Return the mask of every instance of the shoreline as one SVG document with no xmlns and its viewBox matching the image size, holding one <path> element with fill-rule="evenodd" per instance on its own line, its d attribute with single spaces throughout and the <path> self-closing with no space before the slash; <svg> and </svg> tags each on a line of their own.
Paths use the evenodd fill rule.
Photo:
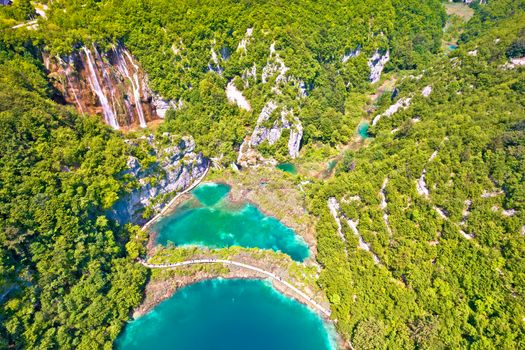
<svg viewBox="0 0 525 350">
<path fill-rule="evenodd" d="M 199 185 L 208 173 L 211 166 L 208 166 L 203 174 L 188 187 L 182 191 L 176 194 L 175 197 L 170 200 L 164 207 L 161 211 L 148 221 L 141 227 L 141 230 L 151 232 L 147 229 L 154 223 L 167 213 L 168 213 L 170 209 L 181 197 L 189 192 L 194 188 Z"/>
<path fill-rule="evenodd" d="M 229 181 L 222 176 L 217 178 L 217 180 L 211 180 L 203 181 L 205 173 L 201 178 L 184 192 L 179 193 L 164 209 L 161 215 L 153 219 L 157 221 L 164 216 L 168 215 L 176 211 L 179 205 L 183 202 L 191 199 L 190 191 L 199 185 L 214 184 L 219 184 L 228 186 L 231 189 L 225 197 L 234 206 L 239 206 L 250 205 L 254 206 L 264 215 L 275 219 L 279 221 L 287 227 L 293 230 L 295 235 L 300 237 L 308 247 L 309 255 L 303 262 L 309 261 L 316 262 L 317 248 L 316 240 L 311 232 L 313 226 L 309 225 L 303 227 L 292 220 L 287 220 L 287 217 L 280 218 L 268 209 L 261 206 L 262 205 L 242 192 L 254 193 L 255 189 L 240 189 L 233 181 Z M 155 222 L 148 222 L 148 226 L 144 225 L 142 229 L 146 229 L 149 236 L 147 245 L 148 253 L 156 247 L 155 241 L 158 233 L 152 230 L 150 226 Z"/>
<path fill-rule="evenodd" d="M 181 289 L 193 284 L 208 280 L 219 279 L 234 279 L 259 280 L 269 283 L 274 290 L 282 295 L 299 303 L 318 316 L 322 321 L 335 346 L 333 350 L 343 350 L 352 349 L 337 331 L 335 324 L 337 321 L 324 314 L 304 300 L 291 290 L 284 285 L 275 281 L 267 276 L 252 270 L 248 270 L 236 267 L 223 265 L 219 263 L 208 264 L 214 267 L 220 266 L 228 268 L 228 272 L 224 273 L 209 271 L 198 270 L 188 275 L 174 275 L 164 280 L 149 281 L 146 287 L 143 303 L 133 312 L 133 319 L 139 318 L 150 312 L 161 303 L 170 298 Z M 168 271 L 173 271 L 178 268 L 161 268 L 155 270 Z"/>
<path fill-rule="evenodd" d="M 287 293 L 294 295 L 294 298 L 306 305 L 310 304 L 312 306 L 318 311 L 320 315 L 329 319 L 331 314 L 331 310 L 321 305 L 310 296 L 289 282 L 284 278 L 266 269 L 250 264 L 228 259 L 205 258 L 203 259 L 195 259 L 187 260 L 175 263 L 161 264 L 151 264 L 145 261 L 140 261 L 141 264 L 146 267 L 152 269 L 173 269 L 179 267 L 183 267 L 195 265 L 220 264 L 223 266 L 227 266 L 231 271 L 232 267 L 236 269 L 262 275 L 264 279 L 270 279 L 277 289 L 282 289 L 288 291 Z"/>
<path fill-rule="evenodd" d="M 287 214 L 280 215 L 274 210 L 265 205 L 259 200 L 249 195 L 256 194 L 258 190 L 255 184 L 247 183 L 237 182 L 231 177 L 238 176 L 237 172 L 233 174 L 226 172 L 211 175 L 211 179 L 206 182 L 213 183 L 218 183 L 230 186 L 230 191 L 227 196 L 230 201 L 235 204 L 244 204 L 243 202 L 256 206 L 260 212 L 266 216 L 275 218 L 294 231 L 296 235 L 300 236 L 309 247 L 310 255 L 308 259 L 312 258 L 314 262 L 317 254 L 317 242 L 315 236 L 315 222 L 306 222 L 302 223 L 296 220 L 290 220 L 289 218 L 296 215 Z M 290 186 L 287 190 L 296 191 L 295 186 Z M 306 210 L 305 205 L 299 205 L 301 209 Z M 264 174 L 257 182 L 264 180 Z M 251 176 L 247 172 L 244 176 Z M 305 217 L 303 213 L 300 218 Z M 253 171 L 251 169 L 246 171 Z M 259 190 L 264 192 L 266 190 Z"/>
<path fill-rule="evenodd" d="M 211 271 L 205 271 L 202 267 L 190 270 L 188 275 L 175 273 L 166 277 L 157 280 L 153 277 L 147 282 L 142 303 L 133 312 L 133 319 L 139 318 L 154 309 L 157 305 L 173 296 L 181 288 L 206 280 L 221 278 L 226 279 L 254 279 L 266 281 L 279 293 L 298 302 L 321 318 L 332 338 L 337 349 L 351 349 L 338 333 L 335 326 L 336 321 L 332 320 L 330 316 L 321 311 L 326 307 L 331 312 L 329 303 L 324 293 L 321 297 L 323 307 L 314 300 L 319 298 L 322 289 L 314 292 L 306 285 L 297 292 L 290 288 L 278 277 L 274 279 L 262 273 L 235 266 L 216 263 L 205 264 L 213 267 Z M 272 194 L 277 193 L 277 200 L 283 201 L 281 197 L 286 196 L 286 191 L 294 191 L 295 187 L 293 182 L 287 187 L 280 188 L 276 191 L 261 188 L 260 184 L 264 179 L 264 175 L 255 178 L 253 183 L 236 182 L 232 174 L 221 172 L 213 173 L 210 179 L 203 181 L 210 170 L 209 166 L 204 173 L 187 188 L 178 194 L 155 216 L 142 226 L 142 230 L 148 233 L 147 256 L 151 256 L 157 246 L 155 241 L 158 234 L 151 229 L 152 225 L 164 216 L 173 213 L 181 203 L 191 198 L 190 191 L 202 184 L 222 184 L 228 186 L 230 190 L 226 197 L 233 205 L 252 205 L 256 207 L 266 216 L 275 218 L 291 229 L 308 245 L 309 255 L 301 264 L 312 263 L 319 267 L 315 258 L 317 254 L 317 246 L 313 229 L 315 223 L 306 220 L 302 222 L 288 219 L 292 214 L 275 215 L 269 207 L 252 196 L 257 196 L 258 190 Z M 157 269 L 155 270 L 172 271 L 177 270 L 176 268 Z M 212 270 L 220 267 L 228 270 L 214 271 Z M 311 298 L 302 290 L 305 286 Z M 262 198 L 268 199 L 272 205 L 272 196 Z M 300 204 L 300 209 L 305 210 L 304 205 Z M 243 175 L 249 177 L 253 174 L 248 173 Z M 304 213 L 299 217 L 304 220 Z"/>
</svg>

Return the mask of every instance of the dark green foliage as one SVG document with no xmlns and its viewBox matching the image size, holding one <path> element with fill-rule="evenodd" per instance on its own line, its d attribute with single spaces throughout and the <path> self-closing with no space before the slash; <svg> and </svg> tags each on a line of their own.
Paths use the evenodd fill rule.
<svg viewBox="0 0 525 350">
<path fill-rule="evenodd" d="M 370 92 L 367 59 L 377 50 L 390 50 L 392 58 L 386 70 L 414 69 L 414 78 L 398 79 L 400 97 L 412 97 L 411 107 L 383 119 L 369 131 L 375 139 L 343 155 L 333 180 L 308 186 L 309 211 L 317 217 L 317 258 L 323 268 L 318 281 L 329 299 L 338 331 L 358 349 L 457 349 L 524 349 L 523 316 L 525 312 L 525 186 L 525 71 L 506 66 L 508 59 L 523 56 L 524 0 L 495 0 L 476 7 L 476 14 L 464 30 L 461 46 L 448 57 L 438 57 L 444 17 L 441 1 L 391 0 L 335 1 L 227 1 L 195 0 L 173 1 L 69 1 L 53 1 L 46 20 L 39 23 L 41 31 L 12 30 L 7 27 L 31 17 L 27 1 L 19 1 L 19 7 L 1 10 L 3 30 L 0 46 L 0 348 L 110 348 L 132 308 L 139 304 L 146 272 L 132 260 L 144 254 L 145 235 L 135 227 L 119 227 L 103 214 L 135 182 L 121 176 L 129 153 L 141 159 L 144 166 L 155 162 L 145 144 L 130 150 L 122 137 L 91 117 L 82 117 L 49 99 L 53 95 L 34 46 L 64 55 L 84 43 L 96 42 L 102 49 L 120 41 L 136 56 L 148 74 L 152 88 L 167 98 L 184 100 L 183 108 L 170 112 L 159 130 L 193 135 L 204 155 L 221 157 L 223 164 L 235 161 L 239 145 L 252 129 L 263 106 L 272 98 L 293 111 L 303 122 L 305 147 L 322 144 L 328 155 L 332 146 L 348 143 L 364 113 L 362 107 Z M 251 80 L 247 86 L 237 77 L 255 64 L 259 72 L 267 63 L 270 46 L 273 42 L 292 75 L 307 85 L 308 98 L 298 98 L 296 89 L 283 84 L 279 95 L 272 92 L 276 77 L 267 85 Z M 376 265 L 346 221 L 342 220 L 342 241 L 327 206 L 327 198 L 336 196 L 347 219 L 359 220 L 359 234 L 381 261 Z M 254 111 L 245 112 L 228 103 L 224 90 L 231 78 L 248 99 Z M 262 143 L 260 152 L 284 162 L 288 156 L 285 136 L 273 145 Z M 222 73 L 210 72 L 211 49 L 230 57 L 220 61 Z M 246 55 L 235 49 L 249 27 L 255 28 Z M 417 194 L 416 183 L 424 171 L 429 197 Z M 379 114 L 392 103 L 388 92 L 376 102 Z M 341 57 L 360 46 L 362 54 L 343 63 Z M 380 190 L 386 178 L 386 208 L 382 210 Z M 433 86 L 430 97 L 420 95 L 424 86 Z M 274 112 L 267 124 L 272 125 L 280 113 Z M 391 235 L 383 219 L 388 214 Z"/>
<path fill-rule="evenodd" d="M 121 137 L 95 119 L 83 117 L 52 102 L 47 96 L 49 90 L 44 76 L 31 58 L 11 54 L 9 59 L 0 61 L 0 180 L 0 347 L 22 349 L 51 348 L 77 349 L 110 348 L 113 341 L 119 333 L 132 308 L 137 306 L 142 297 L 141 289 L 146 277 L 145 270 L 130 259 L 124 247 L 131 232 L 138 237 L 131 227 L 118 227 L 104 216 L 104 210 L 110 207 L 122 193 L 123 187 L 119 174 L 126 166 L 127 146 Z M 136 248 L 129 244 L 132 257 L 136 257 Z"/>
<path fill-rule="evenodd" d="M 507 49 L 506 53 L 509 58 L 520 58 L 525 56 L 525 30 L 523 30 L 518 38 L 512 42 L 511 46 Z"/>
</svg>

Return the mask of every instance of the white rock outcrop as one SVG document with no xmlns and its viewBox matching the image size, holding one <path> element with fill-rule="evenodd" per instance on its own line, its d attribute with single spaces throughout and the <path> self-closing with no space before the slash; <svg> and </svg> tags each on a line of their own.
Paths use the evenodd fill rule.
<svg viewBox="0 0 525 350">
<path fill-rule="evenodd" d="M 411 103 L 411 98 L 409 97 L 404 97 L 402 98 L 401 98 L 392 105 L 383 113 L 374 117 L 373 121 L 372 122 L 372 126 L 375 126 L 379 121 L 382 117 L 390 117 L 396 113 L 401 109 L 405 109 L 409 107 Z"/>
<path fill-rule="evenodd" d="M 222 75 L 223 69 L 220 65 L 220 59 L 216 51 L 215 52 L 215 47 L 216 41 L 214 40 L 213 39 L 212 44 L 210 51 L 211 55 L 210 60 L 211 61 L 208 65 L 208 70 L 211 71 L 218 73 L 220 75 Z"/>
<path fill-rule="evenodd" d="M 369 80 L 371 83 L 375 83 L 379 81 L 381 77 L 382 72 L 386 64 L 390 58 L 390 54 L 389 49 L 383 54 L 377 49 L 373 56 L 369 59 L 368 64 L 370 71 Z"/>
<path fill-rule="evenodd" d="M 507 69 L 513 69 L 521 66 L 525 66 L 525 55 L 524 57 L 518 58 L 513 58 L 508 62 L 504 65 L 500 67 Z"/>
<path fill-rule="evenodd" d="M 388 176 L 384 181 L 381 188 L 379 193 L 381 198 L 380 207 L 383 211 L 383 220 L 388 231 L 389 235 L 392 235 L 392 230 L 390 225 L 388 213 L 386 209 L 388 204 L 386 198 L 386 187 L 389 181 L 389 180 Z"/>
<path fill-rule="evenodd" d="M 290 135 L 288 143 L 288 148 L 290 157 L 295 158 L 298 156 L 303 132 L 302 125 L 299 119 L 293 115 L 293 111 L 282 109 L 279 116 L 275 120 L 271 127 L 264 126 L 278 107 L 277 103 L 271 100 L 265 105 L 258 118 L 257 123 L 250 140 L 250 145 L 255 148 L 266 140 L 271 145 L 275 144 L 280 139 L 283 129 L 290 129 Z M 290 121 L 291 118 L 293 122 Z"/>
<path fill-rule="evenodd" d="M 251 105 L 243 95 L 241 91 L 239 91 L 233 82 L 234 81 L 230 81 L 227 86 L 226 89 L 226 93 L 228 101 L 235 103 L 238 107 L 247 111 L 251 111 Z"/>
<path fill-rule="evenodd" d="M 244 37 L 238 45 L 237 50 L 237 51 L 241 51 L 245 53 L 247 52 L 247 46 L 253 33 L 253 28 L 249 27 L 251 28 L 248 28 Z"/>
<path fill-rule="evenodd" d="M 467 234 L 465 231 L 461 230 L 459 231 L 460 233 L 465 239 L 470 240 L 474 238 L 475 236 L 472 234 Z"/>
<path fill-rule="evenodd" d="M 204 174 L 209 166 L 209 161 L 200 153 L 195 153 L 195 141 L 190 137 L 186 137 L 179 141 L 176 137 L 167 133 L 161 136 L 175 143 L 171 146 L 160 148 L 153 135 L 141 137 L 151 145 L 157 159 L 156 162 L 146 168 L 142 166 L 137 158 L 130 156 L 127 162 L 127 168 L 123 174 L 131 176 L 132 181 L 137 181 L 138 185 L 130 192 L 121 197 L 115 204 L 108 215 L 114 219 L 124 224 L 130 222 L 138 224 L 144 223 L 147 219 L 142 217 L 142 213 L 145 207 L 152 206 L 155 211 L 160 211 L 168 201 L 168 194 L 184 190 Z M 131 146 L 137 146 L 134 142 L 130 141 Z"/>
<path fill-rule="evenodd" d="M 270 54 L 266 64 L 263 68 L 261 78 L 263 83 L 267 82 L 271 76 L 274 76 L 277 72 L 277 76 L 275 82 L 277 85 L 281 82 L 286 82 L 286 73 L 289 69 L 275 49 L 275 43 L 272 43 L 270 47 Z"/>
<path fill-rule="evenodd" d="M 335 197 L 330 197 L 328 200 L 328 206 L 329 210 L 337 224 L 337 232 L 339 236 L 345 245 L 346 245 L 346 239 L 343 234 L 341 222 L 339 216 L 340 206 Z M 345 249 L 346 251 L 346 246 Z"/>
<path fill-rule="evenodd" d="M 431 94 L 432 90 L 432 86 L 426 86 L 422 91 L 422 95 L 423 97 L 427 97 Z"/>
<path fill-rule="evenodd" d="M 482 198 L 490 198 L 498 196 L 503 194 L 504 192 L 500 190 L 496 190 L 490 191 L 484 190 L 482 194 L 481 195 Z"/>
<path fill-rule="evenodd" d="M 426 174 L 426 169 L 424 169 L 422 173 L 422 174 L 418 180 L 416 185 L 416 189 L 419 195 L 421 195 L 427 197 L 429 196 L 429 191 L 426 184 L 426 178 L 425 180 Z"/>
<path fill-rule="evenodd" d="M 343 62 L 341 63 L 345 63 L 350 59 L 359 55 L 360 55 L 361 51 L 361 46 L 359 45 L 353 50 L 352 50 L 344 55 L 341 61 Z"/>
<path fill-rule="evenodd" d="M 293 159 L 297 158 L 299 156 L 299 152 L 302 138 L 303 134 L 303 130 L 302 125 L 300 121 L 297 117 L 294 116 L 294 120 L 295 122 L 292 127 L 290 133 L 288 144 L 288 148 L 290 157 Z"/>
<path fill-rule="evenodd" d="M 183 104 L 182 99 L 177 102 L 176 102 L 172 100 L 167 100 L 163 98 L 159 95 L 154 93 L 151 93 L 152 98 L 151 99 L 151 105 L 155 108 L 156 114 L 157 114 L 159 118 L 164 119 L 167 112 L 170 108 L 174 110 L 176 110 L 181 109 Z"/>
<path fill-rule="evenodd" d="M 371 254 L 375 264 L 381 263 L 378 257 L 371 249 L 369 244 L 364 241 L 358 230 L 357 225 L 359 224 L 359 220 L 353 220 L 348 218 L 341 212 L 339 203 L 335 197 L 330 197 L 327 204 L 330 212 L 336 222 L 337 226 L 337 232 L 345 246 L 345 252 L 347 256 L 348 254 L 346 246 L 347 241 L 342 231 L 341 218 L 345 220 L 352 231 L 358 238 L 358 248 L 366 251 Z"/>
</svg>

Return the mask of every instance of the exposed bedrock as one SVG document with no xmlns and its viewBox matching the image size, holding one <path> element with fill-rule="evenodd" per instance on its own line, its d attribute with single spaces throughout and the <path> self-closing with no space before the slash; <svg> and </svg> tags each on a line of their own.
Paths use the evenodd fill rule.
<svg viewBox="0 0 525 350">
<path fill-rule="evenodd" d="M 130 222 L 141 224 L 145 222 L 153 213 L 144 218 L 143 214 L 146 207 L 151 207 L 154 213 L 160 211 L 176 193 L 184 190 L 190 186 L 205 173 L 210 161 L 200 153 L 195 152 L 195 141 L 190 137 L 178 138 L 165 132 L 163 139 L 168 139 L 169 145 L 161 147 L 153 136 L 143 137 L 152 147 L 154 155 L 157 161 L 145 167 L 141 165 L 137 158 L 130 156 L 127 163 L 128 168 L 123 175 L 130 176 L 130 182 L 134 184 L 134 189 L 120 198 L 114 206 L 110 214 L 113 218 L 122 223 Z"/>
<path fill-rule="evenodd" d="M 101 115 L 106 123 L 115 129 L 139 127 L 146 127 L 149 122 L 163 117 L 168 109 L 177 107 L 173 102 L 165 100 L 151 91 L 148 85 L 147 76 L 136 60 L 127 49 L 120 45 L 115 46 L 106 52 L 101 51 L 94 45 L 84 46 L 67 56 L 51 56 L 47 53 L 43 53 L 44 62 L 54 86 L 60 91 L 65 102 L 76 107 L 80 113 L 95 114 Z"/>
</svg>

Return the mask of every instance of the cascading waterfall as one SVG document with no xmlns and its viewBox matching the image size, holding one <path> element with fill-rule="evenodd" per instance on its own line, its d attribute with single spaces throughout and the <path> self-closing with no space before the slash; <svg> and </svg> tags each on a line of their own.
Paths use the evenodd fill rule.
<svg viewBox="0 0 525 350">
<path fill-rule="evenodd" d="M 96 45 L 93 43 L 92 45 L 96 60 L 95 61 L 100 63 L 101 71 L 104 82 L 104 86 L 109 90 L 111 99 L 110 103 L 114 116 L 119 116 L 115 107 L 119 105 L 118 100 L 115 95 L 115 90 L 113 86 L 111 78 L 109 74 L 110 70 L 105 60 L 102 59 L 102 57 L 98 51 Z"/>
<path fill-rule="evenodd" d="M 43 51 L 43 58 L 49 73 L 49 77 L 56 89 L 60 91 L 63 98 L 62 102 L 76 106 L 79 112 L 87 115 L 101 114 L 105 123 L 116 129 L 134 130 L 136 128 L 146 128 L 148 122 L 164 117 L 166 111 L 170 108 L 178 108 L 173 101 L 166 100 L 156 93 L 150 90 L 147 84 L 147 76 L 130 52 L 123 46 L 119 44 L 106 51 L 100 51 L 95 44 L 90 44 L 66 57 L 52 56 Z"/>
<path fill-rule="evenodd" d="M 87 60 L 89 73 L 90 77 L 89 81 L 98 98 L 103 110 L 104 117 L 107 124 L 108 124 L 115 129 L 119 129 L 119 125 L 114 112 L 109 103 L 108 99 L 105 94 L 100 85 L 95 69 L 92 58 L 91 53 L 89 49 L 83 46 L 83 50 L 86 56 Z"/>
<path fill-rule="evenodd" d="M 79 100 L 79 99 L 73 87 L 71 90 L 76 103 L 81 113 L 83 114 L 84 112 L 82 105 Z M 70 81 L 69 75 L 66 71 L 66 83 L 68 86 L 72 86 L 71 82 Z M 66 89 L 67 91 L 67 87 L 66 85 Z"/>
<path fill-rule="evenodd" d="M 80 102 L 76 93 L 74 87 L 71 83 L 70 78 L 70 68 L 59 56 L 58 59 L 60 64 L 64 69 L 64 73 L 66 80 L 66 82 L 65 91 L 69 91 L 68 87 L 71 87 L 71 91 L 77 105 L 79 109 L 82 114 L 84 113 L 84 110 L 81 103 Z M 46 68 L 49 69 L 49 65 L 47 63 Z"/>
<path fill-rule="evenodd" d="M 136 107 L 139 118 L 139 122 L 142 129 L 147 127 L 145 118 L 141 103 L 140 94 L 140 85 L 138 75 L 139 67 L 135 63 L 129 52 L 127 50 L 123 50 L 124 53 L 133 67 L 134 69 L 133 76 L 132 80 L 127 69 L 127 67 L 125 71 L 132 84 L 133 93 Z M 121 61 L 120 51 L 117 51 L 119 57 L 119 61 Z M 126 64 L 124 62 L 123 66 L 126 67 Z"/>
<path fill-rule="evenodd" d="M 133 92 L 133 97 L 137 106 L 137 114 L 139 115 L 140 125 L 141 127 L 145 127 L 142 124 L 142 120 L 140 117 L 142 109 L 138 110 L 139 107 L 141 107 L 140 100 L 138 104 L 137 101 L 135 83 L 130 74 L 125 61 L 122 54 L 122 50 L 118 47 L 115 49 L 117 60 L 117 68 L 120 73 L 130 81 L 132 86 Z M 127 111 L 130 116 L 134 115 L 132 106 L 127 98 L 124 101 L 125 106 Z"/>
</svg>

